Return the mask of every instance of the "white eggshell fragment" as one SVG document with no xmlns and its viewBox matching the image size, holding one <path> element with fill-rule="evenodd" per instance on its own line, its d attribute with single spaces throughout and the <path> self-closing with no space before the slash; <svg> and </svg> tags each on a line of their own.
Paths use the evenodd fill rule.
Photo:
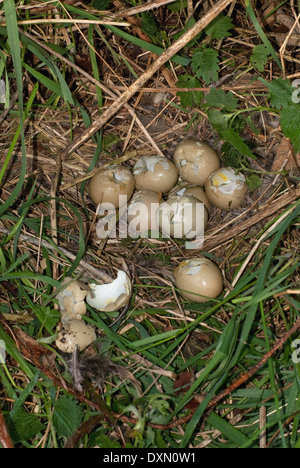
<svg viewBox="0 0 300 468">
<path fill-rule="evenodd" d="M 58 332 L 56 340 L 56 346 L 62 351 L 68 353 L 72 353 L 76 348 L 80 351 L 82 351 L 96 340 L 96 335 L 95 330 L 93 326 L 84 322 L 84 321 L 75 319 L 64 325 L 60 328 L 58 328 Z"/>
<path fill-rule="evenodd" d="M 201 303 L 209 301 L 210 299 L 218 297 L 223 288 L 223 277 L 221 272 L 217 265 L 204 257 L 198 257 L 182 261 L 176 268 L 174 272 L 175 283 L 177 288 L 179 289 L 182 296 L 192 301 Z"/>
<path fill-rule="evenodd" d="M 198 186 L 203 186 L 208 176 L 214 171 L 220 167 L 220 160 L 213 148 L 206 144 L 193 138 L 188 138 L 177 145 L 174 154 L 174 161 L 181 177 L 189 183 Z"/>
<path fill-rule="evenodd" d="M 156 214 L 159 227 L 163 234 L 169 237 L 178 238 L 192 239 L 198 236 L 203 236 L 204 230 L 208 220 L 208 213 L 205 205 L 193 196 L 177 196 L 175 195 L 168 198 L 166 202 L 162 203 L 158 209 Z"/>
<path fill-rule="evenodd" d="M 101 285 L 93 283 L 89 285 L 91 292 L 87 294 L 86 300 L 89 305 L 95 309 L 99 311 L 110 312 L 116 311 L 126 305 L 130 301 L 132 288 L 131 281 L 127 274 L 123 271 L 119 270 L 117 276 L 117 278 L 110 283 Z"/>
<path fill-rule="evenodd" d="M 165 157 L 158 155 L 150 155 L 148 156 L 142 156 L 136 163 L 133 168 L 133 173 L 135 180 L 137 190 L 142 190 L 146 189 L 161 193 L 166 193 L 174 187 L 178 179 L 178 173 L 175 164 Z"/>
<path fill-rule="evenodd" d="M 158 230 L 156 218 L 156 212 L 161 202 L 161 195 L 157 192 L 150 190 L 142 190 L 135 192 L 128 206 L 127 214 L 128 230 L 129 235 L 134 238 L 147 235 L 150 230 L 150 233 Z"/>
<path fill-rule="evenodd" d="M 132 195 L 134 190 L 135 184 L 134 178 L 130 168 L 121 165 L 117 165 L 97 172 L 91 179 L 88 185 L 88 193 L 93 202 L 97 205 L 101 204 L 102 209 L 106 209 L 109 210 L 114 208 L 118 208 L 125 205 Z"/>
<path fill-rule="evenodd" d="M 245 176 L 240 172 L 231 167 L 225 167 L 217 170 L 210 175 L 205 184 L 205 192 L 210 202 L 217 207 L 224 210 L 228 210 L 237 208 L 241 206 L 244 200 L 247 190 L 247 186 Z"/>
<path fill-rule="evenodd" d="M 83 286 L 81 282 L 77 280 L 73 280 L 73 282 L 71 278 L 64 278 L 61 284 L 63 286 L 69 283 L 71 283 L 56 295 L 59 305 L 61 315 L 61 319 L 62 323 L 66 323 L 74 319 L 80 319 L 82 315 L 85 315 L 87 310 L 86 307 L 85 298 L 87 294 L 87 290 L 83 288 Z"/>
</svg>

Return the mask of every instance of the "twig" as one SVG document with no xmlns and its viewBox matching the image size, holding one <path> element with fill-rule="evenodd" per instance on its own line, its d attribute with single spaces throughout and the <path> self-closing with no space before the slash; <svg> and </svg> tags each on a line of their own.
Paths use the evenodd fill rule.
<svg viewBox="0 0 300 468">
<path fill-rule="evenodd" d="M 260 432 L 259 444 L 260 448 L 265 448 L 267 447 L 266 434 L 266 425 L 267 417 L 266 406 L 261 406 L 259 411 L 259 415 L 260 419 L 259 422 L 261 433 Z"/>
<path fill-rule="evenodd" d="M 111 14 L 110 16 L 115 17 L 123 17 L 130 16 L 154 9 L 167 4 L 174 2 L 174 0 L 153 0 L 155 1 L 146 2 L 145 4 L 134 7 L 127 9 L 122 10 L 116 13 Z"/>
<path fill-rule="evenodd" d="M 50 220 L 52 239 L 55 244 L 58 245 L 57 224 L 57 210 L 56 193 L 58 188 L 60 176 L 61 176 L 62 164 L 60 154 L 57 154 L 56 161 L 56 171 L 55 176 L 51 184 L 50 195 L 51 199 L 50 200 Z M 53 277 L 57 280 L 59 276 L 58 267 L 57 263 L 53 263 Z"/>
<path fill-rule="evenodd" d="M 55 1 L 52 5 L 49 1 L 48 4 L 46 2 L 37 7 L 38 4 L 29 6 L 24 6 L 18 7 L 26 10 L 30 9 L 31 14 L 32 13 L 36 13 L 47 12 L 51 10 L 57 9 L 57 4 Z M 80 2 L 77 0 L 64 0 L 64 4 L 73 5 Z"/>
</svg>

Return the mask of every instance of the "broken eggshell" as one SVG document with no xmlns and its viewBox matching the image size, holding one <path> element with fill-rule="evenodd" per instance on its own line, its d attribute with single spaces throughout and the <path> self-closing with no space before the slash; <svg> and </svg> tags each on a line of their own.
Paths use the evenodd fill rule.
<svg viewBox="0 0 300 468">
<path fill-rule="evenodd" d="M 209 301 L 210 299 L 218 297 L 223 288 L 223 277 L 221 272 L 217 265 L 204 257 L 198 257 L 182 261 L 175 269 L 174 273 L 175 283 L 176 287 L 179 289 L 182 296 L 192 301 L 201 303 Z"/>
<path fill-rule="evenodd" d="M 158 155 L 150 155 L 148 156 L 142 156 L 136 163 L 133 168 L 133 173 L 135 180 L 137 190 L 142 190 L 146 189 L 161 193 L 166 193 L 174 187 L 178 179 L 178 173 L 175 164 L 165 157 Z"/>
<path fill-rule="evenodd" d="M 102 209 L 106 209 L 109 210 L 113 208 L 118 208 L 125 205 L 132 195 L 134 190 L 135 184 L 134 178 L 130 168 L 120 165 L 118 166 L 113 166 L 107 169 L 102 170 L 96 173 L 91 179 L 88 185 L 88 193 L 93 202 L 97 205 L 101 205 Z"/>
<path fill-rule="evenodd" d="M 188 138 L 177 145 L 174 154 L 174 161 L 181 177 L 189 183 L 198 186 L 203 186 L 206 180 L 211 173 L 220 167 L 220 160 L 213 148 L 206 144 L 193 138 Z"/>
<path fill-rule="evenodd" d="M 63 352 L 70 353 L 74 352 L 76 348 L 80 351 L 82 351 L 96 340 L 96 336 L 95 329 L 92 325 L 86 323 L 82 320 L 75 319 L 67 323 L 59 326 L 57 336 L 55 343 L 58 348 Z"/>
<path fill-rule="evenodd" d="M 106 284 L 97 284 L 93 283 L 89 284 L 91 292 L 87 294 L 86 301 L 90 306 L 99 311 L 109 312 L 113 312 L 118 310 L 124 306 L 130 301 L 132 289 L 131 281 L 128 275 L 124 271 L 118 270 L 117 278 L 110 283 Z"/>
<path fill-rule="evenodd" d="M 69 278 L 65 278 L 61 283 L 62 286 L 67 285 L 63 290 L 58 293 L 56 297 L 58 301 L 61 315 L 61 319 L 62 323 L 66 323 L 74 319 L 80 319 L 82 315 L 85 315 L 87 310 L 86 307 L 85 298 L 87 294 L 87 290 L 80 281 Z"/>
<path fill-rule="evenodd" d="M 245 176 L 242 173 L 231 167 L 225 167 L 213 172 L 208 178 L 205 184 L 205 192 L 210 202 L 217 207 L 224 210 L 228 210 L 237 208 L 241 206 L 244 200 L 247 189 L 247 185 Z"/>
</svg>

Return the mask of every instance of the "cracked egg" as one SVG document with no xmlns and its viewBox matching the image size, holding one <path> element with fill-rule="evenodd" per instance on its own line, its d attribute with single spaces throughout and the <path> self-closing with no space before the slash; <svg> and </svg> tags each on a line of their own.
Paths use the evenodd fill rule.
<svg viewBox="0 0 300 468">
<path fill-rule="evenodd" d="M 174 272 L 175 284 L 178 289 L 179 289 L 182 296 L 194 302 L 198 302 L 200 303 L 209 301 L 210 299 L 218 297 L 223 288 L 223 277 L 221 272 L 217 265 L 204 257 L 198 257 L 182 261 L 176 268 Z"/>
<path fill-rule="evenodd" d="M 198 186 L 203 186 L 206 180 L 211 173 L 220 167 L 220 160 L 215 150 L 208 145 L 200 141 L 193 138 L 188 138 L 177 145 L 174 154 L 174 162 L 181 177 L 189 183 Z"/>
<path fill-rule="evenodd" d="M 245 176 L 240 172 L 231 167 L 225 167 L 217 170 L 210 175 L 205 184 L 205 192 L 210 202 L 217 207 L 224 210 L 234 209 L 240 207 L 243 203 L 247 190 L 247 186 Z"/>
<path fill-rule="evenodd" d="M 134 190 L 135 184 L 134 177 L 130 168 L 121 165 L 117 165 L 97 172 L 91 179 L 88 185 L 88 193 L 93 202 L 97 205 L 101 204 L 102 208 L 105 209 L 118 208 L 125 205 L 132 195 Z"/>
<path fill-rule="evenodd" d="M 196 198 L 203 203 L 204 203 L 209 213 L 210 209 L 210 203 L 207 197 L 203 188 L 199 186 L 187 186 L 185 187 L 180 188 L 172 195 L 183 196 L 188 196 L 190 195 Z"/>
<path fill-rule="evenodd" d="M 130 236 L 134 238 L 145 235 L 150 231 L 153 232 L 158 230 L 156 218 L 156 212 L 161 202 L 161 194 L 150 190 L 142 190 L 135 192 L 128 206 L 127 215 L 128 231 Z"/>
<path fill-rule="evenodd" d="M 136 163 L 133 168 L 133 173 L 135 180 L 137 190 L 142 190 L 146 189 L 161 193 L 166 193 L 174 187 L 178 179 L 178 172 L 174 163 L 165 157 L 158 155 L 150 155 L 148 156 L 142 156 Z"/>
<path fill-rule="evenodd" d="M 179 196 L 173 195 L 160 205 L 156 213 L 157 222 L 162 233 L 168 237 L 179 238 L 192 239 L 198 236 L 203 236 L 204 230 L 208 221 L 208 213 L 205 205 L 193 196 Z"/>
</svg>

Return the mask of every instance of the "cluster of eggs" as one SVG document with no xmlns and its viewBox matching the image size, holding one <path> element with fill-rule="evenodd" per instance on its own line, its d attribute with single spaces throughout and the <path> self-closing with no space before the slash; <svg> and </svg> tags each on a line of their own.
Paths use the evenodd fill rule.
<svg viewBox="0 0 300 468">
<path fill-rule="evenodd" d="M 235 209 L 242 205 L 247 189 L 246 180 L 243 174 L 230 167 L 222 167 L 218 155 L 209 145 L 192 138 L 188 138 L 177 145 L 173 157 L 173 161 L 160 155 L 141 156 L 132 169 L 121 165 L 108 168 L 98 172 L 91 178 L 88 188 L 89 197 L 97 205 L 107 206 L 112 205 L 116 208 L 121 208 L 122 204 L 126 204 L 129 223 L 142 211 L 146 213 L 139 231 L 147 231 L 155 226 L 163 233 L 167 233 L 172 237 L 180 237 L 188 239 L 190 231 L 192 236 L 197 236 L 197 227 L 193 221 L 200 213 L 202 217 L 201 227 L 206 227 L 208 221 L 211 204 L 223 210 Z M 185 298 L 198 302 L 204 302 L 219 295 L 223 287 L 223 280 L 220 269 L 211 261 L 201 256 L 185 260 L 178 265 L 174 272 L 175 284 Z M 186 185 L 182 186 L 178 185 L 179 178 Z M 154 214 L 150 206 L 157 206 Z M 189 210 L 184 210 L 183 206 L 188 206 Z"/>
</svg>

